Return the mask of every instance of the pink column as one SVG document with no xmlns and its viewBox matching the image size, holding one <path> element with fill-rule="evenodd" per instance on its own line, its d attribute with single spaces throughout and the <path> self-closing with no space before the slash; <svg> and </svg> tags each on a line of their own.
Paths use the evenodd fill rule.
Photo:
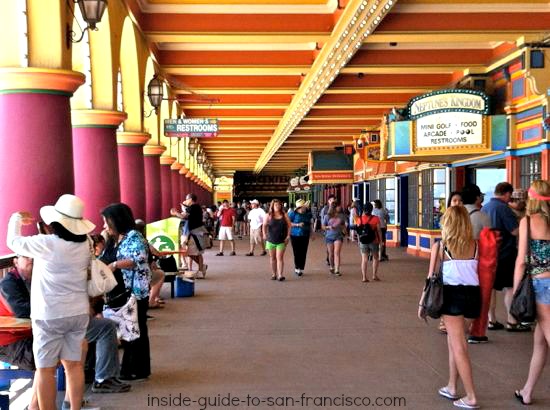
<svg viewBox="0 0 550 410">
<path fill-rule="evenodd" d="M 146 219 L 145 194 L 145 175 L 144 166 L 143 147 L 150 137 L 149 133 L 135 132 L 117 132 L 118 154 L 120 181 L 121 201 L 129 206 L 132 210 L 133 214 L 136 219 Z"/>
<path fill-rule="evenodd" d="M 160 156 L 166 149 L 164 146 L 158 145 L 152 145 L 146 144 L 143 149 L 144 155 L 145 183 L 146 215 L 145 223 L 151 223 L 162 219 L 162 205 L 161 177 Z"/>
<path fill-rule="evenodd" d="M 185 167 L 182 167 L 179 172 L 180 172 L 179 183 L 180 197 L 181 195 L 182 200 L 184 200 L 187 194 L 190 193 L 188 182 L 188 181 L 186 177 L 187 172 Z"/>
<path fill-rule="evenodd" d="M 179 171 L 182 166 L 179 162 L 174 162 L 171 166 L 171 175 L 172 197 L 172 206 L 177 208 L 182 201 L 180 194 L 180 176 Z"/>
<path fill-rule="evenodd" d="M 18 69 L 3 69 L 0 73 L 0 184 L 2 195 L 2 202 L 0 208 L 0 255 L 13 253 L 6 247 L 6 234 L 8 219 L 13 212 L 25 210 L 31 212 L 35 218 L 40 219 L 39 210 L 42 206 L 54 204 L 60 195 L 74 192 L 74 184 L 70 98 L 72 94 L 85 80 L 82 74 L 67 70 Z M 26 229 L 23 233 L 36 233 L 36 226 Z"/>
<path fill-rule="evenodd" d="M 97 227 L 96 231 L 100 232 L 103 222 L 100 212 L 106 206 L 112 203 L 120 202 L 119 169 L 118 162 L 116 136 L 116 128 L 126 117 L 125 113 L 114 111 L 88 110 L 72 110 L 74 171 L 75 181 L 75 194 L 84 200 L 86 205 L 84 216 L 92 221 Z"/>
<path fill-rule="evenodd" d="M 172 183 L 171 178 L 172 174 L 171 170 L 171 166 L 176 160 L 176 158 L 168 156 L 161 156 L 160 160 L 161 168 L 161 190 L 162 194 L 161 207 L 161 218 L 165 219 L 170 217 L 170 210 L 173 206 L 172 197 Z"/>
</svg>

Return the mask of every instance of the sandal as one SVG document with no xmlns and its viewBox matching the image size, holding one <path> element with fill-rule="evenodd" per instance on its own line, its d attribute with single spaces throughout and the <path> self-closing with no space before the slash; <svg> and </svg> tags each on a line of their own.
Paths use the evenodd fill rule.
<svg viewBox="0 0 550 410">
<path fill-rule="evenodd" d="M 499 330 L 504 329 L 504 325 L 501 323 L 497 321 L 493 322 L 489 322 L 488 326 L 488 330 Z"/>
<path fill-rule="evenodd" d="M 460 396 L 456 394 L 453 395 L 449 390 L 447 386 L 443 386 L 445 387 L 441 387 L 438 391 L 438 394 L 441 396 L 451 400 L 456 400 L 460 398 Z"/>
<path fill-rule="evenodd" d="M 271 278 L 271 280 L 277 280 L 277 276 L 276 275 L 272 275 Z"/>
<path fill-rule="evenodd" d="M 470 409 L 476 409 L 480 408 L 480 406 L 476 404 L 471 404 L 466 402 L 464 397 L 460 399 L 455 401 L 454 400 L 453 405 L 456 407 Z"/>
<path fill-rule="evenodd" d="M 439 325 L 438 329 L 441 333 L 446 334 L 447 334 L 447 332 L 445 324 L 443 320 L 441 319 L 439 323 Z"/>
<path fill-rule="evenodd" d="M 516 390 L 514 393 L 515 398 L 523 405 L 530 405 L 533 403 L 529 402 L 525 402 L 521 393 L 520 390 Z"/>
</svg>

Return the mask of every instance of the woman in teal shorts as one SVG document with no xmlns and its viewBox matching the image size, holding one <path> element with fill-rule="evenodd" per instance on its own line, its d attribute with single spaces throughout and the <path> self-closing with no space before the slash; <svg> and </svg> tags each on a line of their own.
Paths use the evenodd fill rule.
<svg viewBox="0 0 550 410">
<path fill-rule="evenodd" d="M 263 235 L 266 240 L 266 249 L 269 253 L 272 272 L 272 280 L 284 281 L 285 277 L 283 276 L 284 266 L 284 255 L 287 244 L 289 240 L 291 226 L 290 221 L 283 208 L 282 204 L 278 199 L 274 199 L 271 203 L 268 214 L 263 223 Z"/>
</svg>

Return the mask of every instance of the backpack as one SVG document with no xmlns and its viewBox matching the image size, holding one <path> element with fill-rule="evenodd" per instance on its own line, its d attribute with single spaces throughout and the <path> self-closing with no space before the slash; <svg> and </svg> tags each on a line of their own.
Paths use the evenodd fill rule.
<svg viewBox="0 0 550 410">
<path fill-rule="evenodd" d="M 376 233 L 374 229 L 369 225 L 370 220 L 372 219 L 372 215 L 370 215 L 363 224 L 363 218 L 361 218 L 361 223 L 359 226 L 359 239 L 360 243 L 366 245 L 370 244 L 374 242 L 376 238 Z"/>
</svg>

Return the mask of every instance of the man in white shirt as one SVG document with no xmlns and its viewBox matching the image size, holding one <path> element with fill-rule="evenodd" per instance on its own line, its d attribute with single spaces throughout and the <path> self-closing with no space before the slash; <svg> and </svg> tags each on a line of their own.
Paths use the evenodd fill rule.
<svg viewBox="0 0 550 410">
<path fill-rule="evenodd" d="M 254 256 L 254 249 L 256 244 L 261 244 L 262 250 L 263 250 L 261 254 L 262 256 L 266 255 L 265 246 L 263 237 L 262 232 L 262 227 L 264 219 L 266 215 L 265 211 L 259 206 L 259 200 L 254 200 L 250 202 L 252 208 L 248 214 L 248 217 L 250 229 L 250 251 L 245 256 Z"/>
</svg>

